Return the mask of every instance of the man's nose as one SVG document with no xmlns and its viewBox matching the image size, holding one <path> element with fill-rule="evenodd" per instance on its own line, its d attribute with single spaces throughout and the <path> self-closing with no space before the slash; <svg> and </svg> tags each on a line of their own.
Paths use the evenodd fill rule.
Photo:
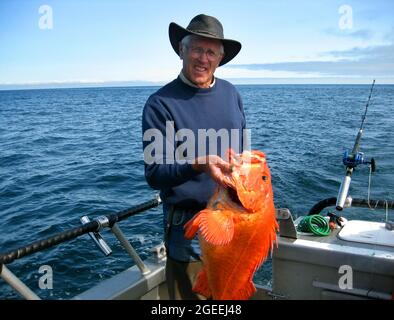
<svg viewBox="0 0 394 320">
<path fill-rule="evenodd" d="M 200 60 L 202 62 L 207 63 L 205 62 L 209 62 L 209 60 L 207 54 L 209 52 L 205 51 L 202 51 L 198 58 L 198 60 Z"/>
</svg>

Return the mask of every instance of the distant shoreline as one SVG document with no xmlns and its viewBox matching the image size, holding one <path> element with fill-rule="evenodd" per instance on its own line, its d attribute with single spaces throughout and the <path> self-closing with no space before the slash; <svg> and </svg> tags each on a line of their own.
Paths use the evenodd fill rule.
<svg viewBox="0 0 394 320">
<path fill-rule="evenodd" d="M 167 81 L 154 82 L 144 81 L 123 81 L 101 82 L 87 82 L 83 83 L 79 82 L 68 82 L 60 83 L 56 82 L 50 83 L 24 84 L 0 84 L 0 91 L 28 90 L 45 89 L 67 89 L 90 88 L 111 88 L 134 87 L 160 87 L 171 81 L 171 79 Z M 344 79 L 340 78 L 271 78 L 223 78 L 235 85 L 370 85 L 373 79 L 354 79 L 348 78 Z M 385 79 L 376 79 L 376 85 L 394 85 L 394 79 Z"/>
</svg>

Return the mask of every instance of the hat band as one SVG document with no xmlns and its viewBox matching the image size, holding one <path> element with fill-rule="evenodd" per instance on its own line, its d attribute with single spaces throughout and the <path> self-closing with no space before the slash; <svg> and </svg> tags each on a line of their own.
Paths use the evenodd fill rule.
<svg viewBox="0 0 394 320">
<path fill-rule="evenodd" d="M 212 36 L 216 37 L 217 38 L 221 39 L 224 38 L 219 36 L 221 35 L 218 35 L 218 34 L 203 30 L 195 30 L 187 29 L 190 31 L 196 33 L 206 34 Z"/>
</svg>

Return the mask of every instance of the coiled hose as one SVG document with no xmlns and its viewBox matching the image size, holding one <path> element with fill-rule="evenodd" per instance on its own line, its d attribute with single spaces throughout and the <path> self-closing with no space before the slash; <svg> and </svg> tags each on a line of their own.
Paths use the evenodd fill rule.
<svg viewBox="0 0 394 320">
<path fill-rule="evenodd" d="M 307 232 L 312 233 L 319 236 L 326 236 L 330 234 L 330 229 L 328 221 L 322 216 L 320 215 L 310 215 L 304 217 L 299 224 L 297 230 L 303 232 Z"/>
</svg>

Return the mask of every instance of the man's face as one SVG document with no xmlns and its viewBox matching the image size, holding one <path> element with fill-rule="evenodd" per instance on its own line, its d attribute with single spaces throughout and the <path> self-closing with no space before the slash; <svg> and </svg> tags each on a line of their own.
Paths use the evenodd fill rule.
<svg viewBox="0 0 394 320">
<path fill-rule="evenodd" d="M 221 44 L 220 40 L 210 39 L 199 37 L 193 37 L 189 43 L 188 47 L 184 48 L 180 47 L 180 55 L 183 62 L 183 73 L 188 79 L 200 88 L 208 88 L 212 81 L 213 75 L 220 62 L 223 57 L 221 53 Z"/>
</svg>

